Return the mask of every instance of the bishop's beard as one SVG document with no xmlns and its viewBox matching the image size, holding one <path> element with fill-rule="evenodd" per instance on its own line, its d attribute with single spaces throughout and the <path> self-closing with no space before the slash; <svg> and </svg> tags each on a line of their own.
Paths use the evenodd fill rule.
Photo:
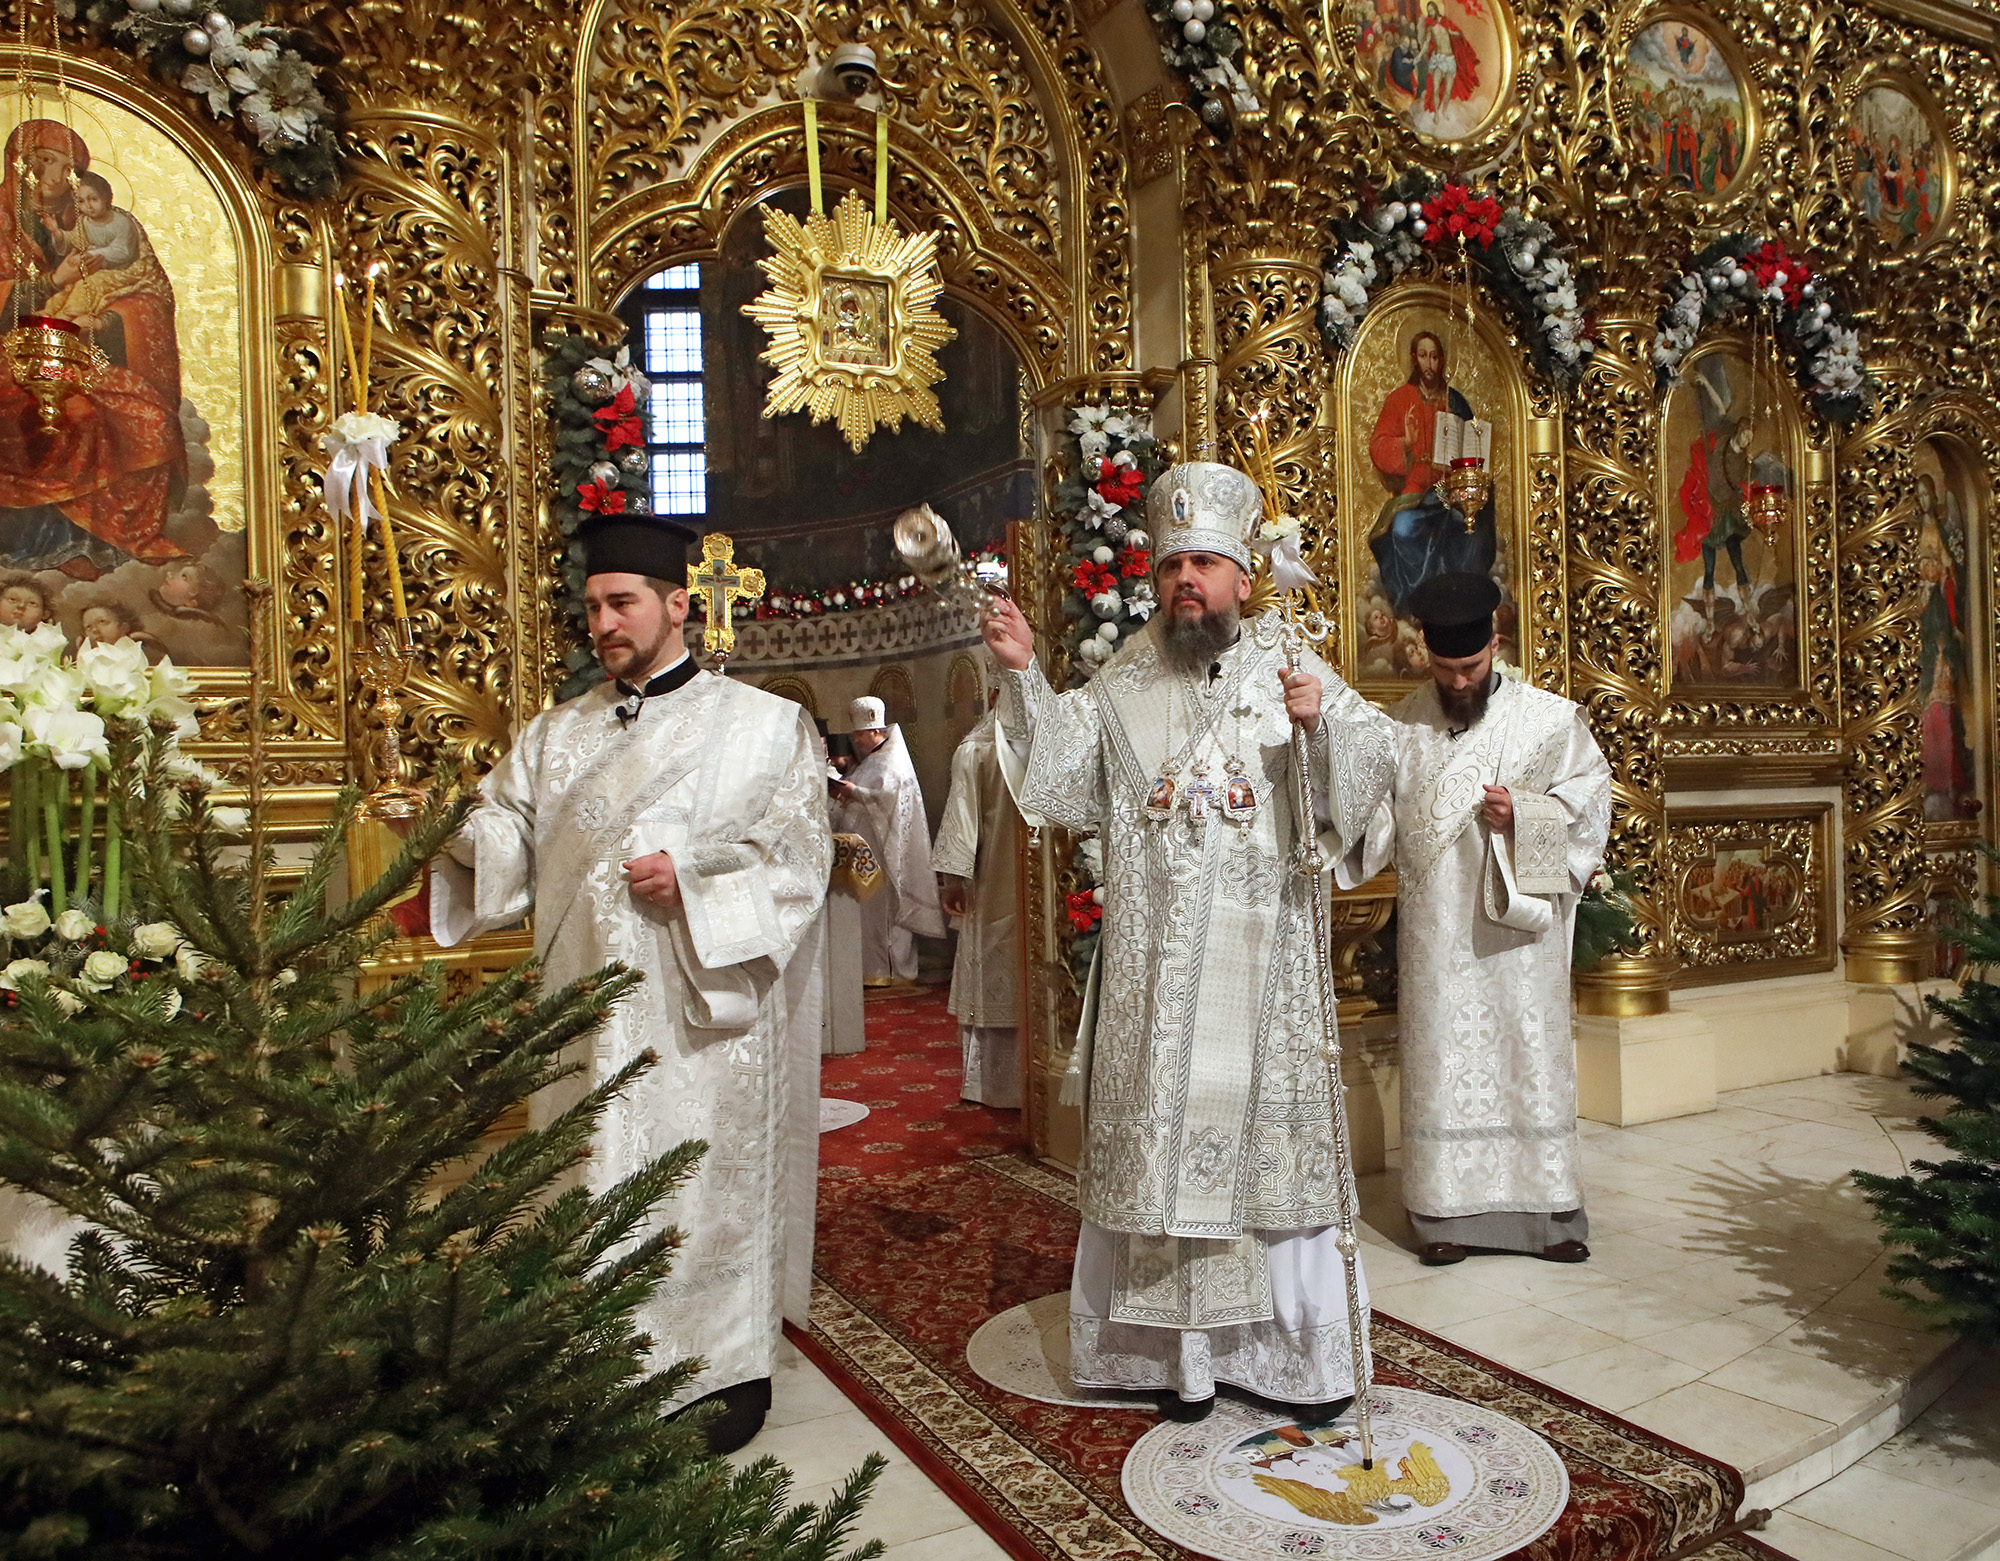
<svg viewBox="0 0 2000 1561">
<path fill-rule="evenodd" d="M 1485 714 L 1491 695 L 1493 680 L 1490 673 L 1475 686 L 1455 691 L 1440 684 L 1437 689 L 1440 706 L 1449 727 L 1465 729 L 1477 724 Z"/>
<path fill-rule="evenodd" d="M 1207 610 L 1195 617 L 1184 617 L 1172 611 L 1162 624 L 1161 655 L 1171 669 L 1185 673 L 1204 672 L 1238 637 L 1240 616 L 1237 603 L 1231 602 L 1220 608 Z"/>
</svg>

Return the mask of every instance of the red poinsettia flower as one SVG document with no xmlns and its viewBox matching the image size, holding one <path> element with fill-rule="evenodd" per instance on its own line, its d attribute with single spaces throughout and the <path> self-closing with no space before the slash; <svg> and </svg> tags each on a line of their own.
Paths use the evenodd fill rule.
<svg viewBox="0 0 2000 1561">
<path fill-rule="evenodd" d="M 591 480 L 578 486 L 578 506 L 586 512 L 602 515 L 621 514 L 626 509 L 626 495 L 622 489 L 612 488 L 602 482 Z"/>
<path fill-rule="evenodd" d="M 1072 930 L 1079 933 L 1085 933 L 1096 929 L 1102 917 L 1102 907 L 1095 902 L 1092 891 L 1084 890 L 1070 893 L 1065 896 L 1065 908 Z"/>
<path fill-rule="evenodd" d="M 1128 548 L 1122 556 L 1121 565 L 1122 578 L 1139 578 L 1147 576 L 1150 572 L 1150 550 Z"/>
<path fill-rule="evenodd" d="M 592 414 L 594 424 L 604 434 L 607 451 L 614 453 L 622 447 L 641 445 L 644 432 L 636 412 L 636 400 L 630 385 L 620 389 L 612 400 Z"/>
<path fill-rule="evenodd" d="M 1490 247 L 1498 224 L 1504 214 L 1498 202 L 1487 196 L 1475 196 L 1465 185 L 1454 183 L 1445 186 L 1438 196 L 1421 207 L 1426 224 L 1425 243 L 1437 243 L 1449 237 L 1467 242 L 1476 240 L 1482 248 Z"/>
<path fill-rule="evenodd" d="M 1116 589 L 1116 579 L 1110 567 L 1097 564 L 1093 561 L 1086 560 L 1078 563 L 1073 571 L 1072 583 L 1086 598 Z"/>
<path fill-rule="evenodd" d="M 1797 308 L 1803 299 L 1803 287 L 1812 280 L 1812 273 L 1807 263 L 1789 254 L 1780 242 L 1768 241 L 1757 250 L 1744 256 L 1743 264 L 1755 278 L 1760 289 L 1767 289 L 1782 275 L 1782 295 L 1787 306 Z"/>
<path fill-rule="evenodd" d="M 1106 502 L 1122 506 L 1135 503 L 1140 497 L 1145 481 L 1142 473 L 1135 467 L 1107 466 L 1095 489 Z"/>
</svg>

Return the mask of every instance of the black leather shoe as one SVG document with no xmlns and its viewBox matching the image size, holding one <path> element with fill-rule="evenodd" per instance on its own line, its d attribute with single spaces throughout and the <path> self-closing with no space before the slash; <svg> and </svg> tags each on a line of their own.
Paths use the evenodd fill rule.
<svg viewBox="0 0 2000 1561">
<path fill-rule="evenodd" d="M 1198 1400 L 1191 1401 L 1184 1399 L 1174 1390 L 1163 1390 L 1156 1397 L 1163 1418 L 1184 1423 L 1194 1423 L 1204 1420 L 1212 1412 L 1216 1401 L 1214 1395 Z"/>
<path fill-rule="evenodd" d="M 1281 1407 L 1291 1414 L 1298 1425 L 1327 1425 L 1335 1423 L 1348 1413 L 1354 1401 L 1353 1395 L 1321 1403 L 1283 1403 Z"/>
<path fill-rule="evenodd" d="M 730 1454 L 746 1446 L 762 1429 L 772 1402 L 771 1379 L 765 1378 L 737 1383 L 695 1401 L 677 1412 L 677 1417 L 709 1405 L 721 1404 L 721 1412 L 708 1422 L 706 1429 L 709 1451 L 718 1456 Z"/>
<path fill-rule="evenodd" d="M 1468 1254 L 1468 1249 L 1459 1243 L 1451 1242 L 1433 1242 L 1422 1245 L 1418 1254 L 1420 1261 L 1427 1266 L 1448 1266 L 1463 1261 Z"/>
<path fill-rule="evenodd" d="M 1588 1247 L 1584 1242 L 1576 1240 L 1568 1240 L 1545 1247 L 1539 1255 L 1546 1261 L 1563 1263 L 1580 1263 L 1588 1260 L 1590 1255 Z"/>
</svg>

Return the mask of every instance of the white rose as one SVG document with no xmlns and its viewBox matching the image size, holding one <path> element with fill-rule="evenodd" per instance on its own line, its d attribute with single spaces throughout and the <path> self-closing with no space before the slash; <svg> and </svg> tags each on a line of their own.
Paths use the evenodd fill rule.
<svg viewBox="0 0 2000 1561">
<path fill-rule="evenodd" d="M 160 961 L 173 956 L 183 942 L 181 934 L 171 923 L 155 922 L 137 926 L 132 930 L 130 942 L 131 952 L 142 959 Z"/>
<path fill-rule="evenodd" d="M 108 950 L 100 950 L 87 955 L 78 979 L 82 986 L 91 991 L 103 991 L 127 971 L 127 961 L 121 956 Z"/>
<path fill-rule="evenodd" d="M 224 833 L 231 835 L 241 835 L 248 830 L 250 817 L 249 809 L 240 807 L 218 807 L 211 810 L 211 817 L 216 827 Z"/>
<path fill-rule="evenodd" d="M 287 986 L 296 982 L 298 978 L 298 972 L 293 968 L 288 967 L 281 970 L 274 979 L 274 985 L 280 987 Z"/>
<path fill-rule="evenodd" d="M 12 961 L 0 973 L 0 990 L 17 991 L 21 981 L 30 976 L 37 976 L 46 979 L 51 971 L 47 962 L 25 958 Z"/>
<path fill-rule="evenodd" d="M 94 713 L 73 708 L 38 706 L 29 709 L 25 716 L 26 731 L 37 750 L 63 770 L 79 770 L 98 763 L 109 765 L 109 749 L 104 720 Z"/>
<path fill-rule="evenodd" d="M 182 995 L 177 988 L 167 987 L 162 1003 L 161 1019 L 170 1020 L 177 1016 L 183 1005 Z"/>
<path fill-rule="evenodd" d="M 90 936 L 94 930 L 95 924 L 90 916 L 76 908 L 68 908 L 54 919 L 53 926 L 56 935 L 69 941 L 80 941 Z"/>
<path fill-rule="evenodd" d="M 84 643 L 76 653 L 76 670 L 90 689 L 94 708 L 102 715 L 119 715 L 145 705 L 151 699 L 151 682 L 144 648 L 137 640 L 125 639 L 108 644 Z"/>
<path fill-rule="evenodd" d="M 182 980 L 192 982 L 199 979 L 212 964 L 212 960 L 189 943 L 182 943 L 174 955 L 176 970 Z"/>
<path fill-rule="evenodd" d="M 52 989 L 50 995 L 57 1006 L 66 1016 L 73 1016 L 79 1013 L 84 1006 L 80 998 L 66 989 L 58 987 Z"/>
<path fill-rule="evenodd" d="M 0 913 L 0 928 L 13 940 L 27 940 L 40 937 L 50 929 L 51 921 L 39 898 L 31 898 L 6 907 Z"/>
</svg>

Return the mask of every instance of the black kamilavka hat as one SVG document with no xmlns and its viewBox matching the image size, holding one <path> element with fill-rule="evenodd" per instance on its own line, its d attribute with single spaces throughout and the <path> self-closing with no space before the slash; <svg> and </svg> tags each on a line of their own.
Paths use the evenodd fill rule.
<svg viewBox="0 0 2000 1561">
<path fill-rule="evenodd" d="M 1432 576 L 1411 593 L 1408 606 L 1421 625 L 1431 655 L 1451 659 L 1475 655 L 1493 639 L 1493 613 L 1503 598 L 1499 586 L 1487 575 L 1470 572 L 1452 572 Z"/>
</svg>

